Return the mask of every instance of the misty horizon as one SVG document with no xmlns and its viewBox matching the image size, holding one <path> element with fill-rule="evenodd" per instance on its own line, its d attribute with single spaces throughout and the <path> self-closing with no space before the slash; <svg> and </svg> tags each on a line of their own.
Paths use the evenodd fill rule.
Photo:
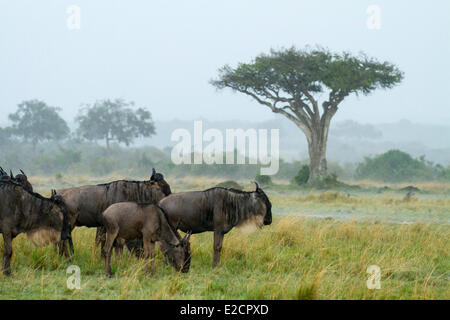
<svg viewBox="0 0 450 320">
<path fill-rule="evenodd" d="M 150 110 L 155 121 L 208 119 L 212 121 L 246 119 L 265 121 L 275 119 L 274 114 L 248 97 L 226 90 L 219 92 L 208 82 L 217 76 L 217 70 L 225 64 L 235 66 L 240 62 L 248 62 L 261 53 L 267 53 L 272 48 L 322 46 L 334 52 L 351 51 L 354 55 L 361 51 L 380 61 L 388 61 L 397 65 L 405 74 L 404 82 L 390 90 L 377 90 L 369 96 L 349 96 L 342 104 L 333 121 L 351 120 L 369 124 L 392 123 L 405 119 L 414 123 L 433 124 L 445 124 L 450 122 L 447 93 L 449 85 L 447 74 L 450 69 L 450 43 L 443 38 L 450 25 L 446 15 L 450 8 L 447 1 L 420 2 L 396 1 L 379 1 L 375 4 L 381 9 L 381 26 L 379 30 L 369 30 L 366 24 L 368 7 L 372 2 L 362 1 L 306 3 L 294 1 L 278 3 L 268 1 L 212 3 L 203 0 L 190 3 L 137 2 L 132 6 L 116 1 L 39 1 L 4 2 L 0 16 L 0 49 L 2 53 L 0 78 L 2 109 L 0 124 L 9 124 L 7 117 L 23 100 L 38 99 L 45 101 L 48 105 L 62 107 L 61 115 L 71 126 L 81 104 L 92 103 L 98 99 L 124 98 Z M 67 27 L 67 8 L 74 4 L 80 7 L 80 29 L 72 30 Z"/>
</svg>

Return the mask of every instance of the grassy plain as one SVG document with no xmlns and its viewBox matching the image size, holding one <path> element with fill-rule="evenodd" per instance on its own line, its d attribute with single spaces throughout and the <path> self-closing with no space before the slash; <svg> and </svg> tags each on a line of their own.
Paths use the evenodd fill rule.
<svg viewBox="0 0 450 320">
<path fill-rule="evenodd" d="M 338 188 L 331 190 L 320 190 L 289 186 L 285 181 L 275 181 L 275 185 L 264 188 L 273 204 L 274 223 L 257 231 L 235 229 L 225 236 L 221 265 L 215 269 L 211 269 L 212 253 L 212 233 L 193 235 L 191 239 L 192 262 L 189 274 L 177 274 L 172 268 L 163 265 L 160 253 L 156 257 L 156 272 L 153 277 L 143 273 L 143 263 L 126 252 L 119 256 L 113 255 L 112 264 L 115 275 L 111 280 L 104 275 L 104 262 L 93 248 L 95 229 L 77 228 L 74 232 L 75 253 L 71 263 L 58 256 L 53 247 L 36 248 L 21 234 L 13 243 L 12 277 L 0 276 L 0 299 L 450 299 L 450 184 L 429 183 L 416 185 L 420 190 L 406 197 L 407 192 L 399 190 L 408 185 L 380 185 L 367 181 L 358 182 L 358 188 Z M 121 178 L 112 176 L 93 179 L 81 176 L 56 178 L 30 177 L 38 192 L 48 195 L 51 188 L 56 188 L 109 181 Z M 172 179 L 167 179 L 174 192 L 205 189 L 219 183 L 219 179 L 197 178 Z M 65 270 L 72 264 L 79 266 L 81 271 L 81 290 L 68 290 L 66 283 L 69 276 Z M 381 271 L 381 289 L 368 290 L 366 283 L 369 276 L 366 272 L 369 265 L 378 265 Z M 241 181 L 248 191 L 252 188 L 249 182 Z"/>
</svg>

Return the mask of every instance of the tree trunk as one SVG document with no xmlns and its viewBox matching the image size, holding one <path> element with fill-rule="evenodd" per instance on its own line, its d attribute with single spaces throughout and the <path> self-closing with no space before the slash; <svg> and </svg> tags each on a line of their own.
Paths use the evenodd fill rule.
<svg viewBox="0 0 450 320">
<path fill-rule="evenodd" d="M 310 143 L 308 147 L 309 151 L 310 161 L 310 174 L 308 184 L 316 184 L 325 178 L 327 174 L 326 148 L 314 143 Z"/>
<path fill-rule="evenodd" d="M 307 183 L 312 185 L 317 184 L 325 178 L 327 174 L 327 169 L 326 150 L 328 134 L 328 125 L 323 123 L 316 126 L 311 134 L 311 137 L 308 141 L 308 148 L 310 159 L 310 174 L 309 179 Z"/>
</svg>

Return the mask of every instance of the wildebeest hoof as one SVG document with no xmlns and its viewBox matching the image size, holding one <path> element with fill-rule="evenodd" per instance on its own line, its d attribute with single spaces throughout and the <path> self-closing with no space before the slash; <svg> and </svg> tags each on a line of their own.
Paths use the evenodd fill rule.
<svg viewBox="0 0 450 320">
<path fill-rule="evenodd" d="M 108 278 L 114 278 L 114 274 L 112 273 L 108 273 L 106 274 Z"/>
</svg>

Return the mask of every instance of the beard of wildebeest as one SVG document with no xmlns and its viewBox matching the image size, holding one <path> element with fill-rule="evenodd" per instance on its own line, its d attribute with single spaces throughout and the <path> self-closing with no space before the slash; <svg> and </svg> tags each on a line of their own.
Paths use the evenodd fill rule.
<svg viewBox="0 0 450 320">
<path fill-rule="evenodd" d="M 233 227 L 239 227 L 251 222 L 260 227 L 264 225 L 270 225 L 272 221 L 271 203 L 262 189 L 256 184 L 256 190 L 253 192 L 247 192 L 233 189 L 229 189 L 217 187 L 202 191 L 196 191 L 172 194 L 161 200 L 158 204 L 168 215 L 173 225 L 185 232 L 200 233 L 207 231 L 214 231 L 214 249 L 213 268 L 219 263 L 224 234 L 228 233 Z"/>
<path fill-rule="evenodd" d="M 71 220 L 72 229 L 77 226 L 96 227 L 97 233 L 95 243 L 96 248 L 99 244 L 103 247 L 106 239 L 102 219 L 102 212 L 111 205 L 120 202 L 135 202 L 156 204 L 160 200 L 167 195 L 161 189 L 160 184 L 164 183 L 168 185 L 163 178 L 160 182 L 150 181 L 133 181 L 121 180 L 103 184 L 70 188 L 57 191 L 62 196 L 69 209 Z M 61 250 L 67 251 L 66 244 L 63 244 Z M 169 192 L 171 187 L 168 187 Z"/>
<path fill-rule="evenodd" d="M 4 241 L 3 271 L 6 275 L 10 275 L 10 261 L 12 253 L 12 241 L 19 233 L 26 233 L 28 237 L 35 245 L 40 246 L 53 242 L 67 239 L 70 235 L 70 225 L 68 221 L 67 211 L 60 204 L 53 200 L 25 190 L 21 185 L 11 181 L 7 182 L 3 181 L 0 184 L 0 199 L 2 199 L 0 206 L 0 230 L 3 235 Z"/>
</svg>

